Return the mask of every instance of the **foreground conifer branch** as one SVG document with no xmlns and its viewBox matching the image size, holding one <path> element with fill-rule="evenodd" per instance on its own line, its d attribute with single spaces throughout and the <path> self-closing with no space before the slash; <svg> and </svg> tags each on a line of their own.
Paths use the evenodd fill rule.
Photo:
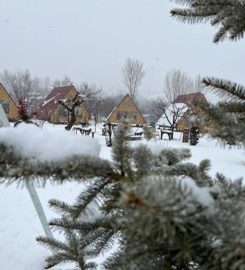
<svg viewBox="0 0 245 270">
<path fill-rule="evenodd" d="M 205 120 L 208 124 L 209 130 L 211 136 L 222 140 L 222 141 L 231 145 L 245 145 L 245 87 L 227 80 L 213 78 L 214 77 L 203 78 L 203 83 L 210 92 L 214 93 L 224 99 L 216 105 L 199 104 L 205 113 Z M 233 41 L 243 38 L 245 29 L 245 0 L 176 0 L 174 1 L 184 6 L 187 8 L 176 8 L 171 11 L 171 15 L 183 22 L 194 23 L 210 22 L 214 26 L 218 26 L 219 30 L 215 36 L 213 41 L 216 43 L 220 42 L 227 38 Z"/>
<path fill-rule="evenodd" d="M 209 125 L 209 131 L 212 136 L 219 139 L 232 145 L 236 144 L 245 146 L 245 88 L 242 86 L 237 84 L 230 81 L 213 78 L 204 78 L 203 82 L 206 86 L 207 90 L 216 94 L 224 100 L 215 105 L 203 105 L 201 106 L 205 113 L 205 119 Z"/>
<path fill-rule="evenodd" d="M 26 175 L 31 179 L 40 183 L 45 183 L 48 179 L 52 182 L 61 183 L 69 181 L 76 181 L 86 183 L 87 189 L 80 194 L 73 206 L 58 200 L 50 200 L 50 207 L 59 213 L 61 217 L 50 221 L 50 226 L 64 235 L 64 240 L 37 237 L 38 242 L 51 249 L 55 252 L 46 259 L 46 269 L 68 262 L 73 262 L 78 269 L 96 269 L 94 259 L 113 250 L 112 255 L 106 256 L 103 265 L 104 269 L 236 269 L 243 269 L 245 262 L 245 249 L 244 240 L 245 224 L 244 220 L 245 198 L 245 189 L 240 178 L 233 182 L 219 174 L 213 180 L 208 174 L 211 162 L 204 160 L 198 165 L 187 162 L 190 157 L 190 151 L 186 149 L 164 149 L 158 154 L 154 154 L 145 144 L 133 148 L 126 140 L 129 130 L 126 124 L 119 128 L 114 140 L 112 151 L 113 162 L 81 156 L 74 157 L 62 162 L 44 163 L 35 163 L 16 154 L 14 149 L 1 145 L 1 150 L 5 158 L 0 158 L 0 169 L 1 181 L 9 184 L 14 182 L 23 183 Z"/>
<path fill-rule="evenodd" d="M 213 41 L 217 43 L 222 41 L 228 37 L 231 40 L 235 41 L 242 38 L 244 36 L 245 26 L 245 0 L 174 0 L 175 2 L 180 4 L 185 5 L 186 8 L 176 8 L 171 11 L 171 15 L 175 17 L 182 22 L 191 23 L 204 23 L 209 22 L 213 26 L 218 26 L 219 29 L 215 36 Z"/>
</svg>

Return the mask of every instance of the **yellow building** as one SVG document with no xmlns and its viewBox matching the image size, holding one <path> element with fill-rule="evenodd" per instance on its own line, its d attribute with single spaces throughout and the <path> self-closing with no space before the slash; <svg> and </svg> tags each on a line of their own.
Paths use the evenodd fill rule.
<svg viewBox="0 0 245 270">
<path fill-rule="evenodd" d="M 182 131 L 186 129 L 190 130 L 191 127 L 194 126 L 198 127 L 201 132 L 203 132 L 207 131 L 207 128 L 204 123 L 200 122 L 201 117 L 202 119 L 203 113 L 198 106 L 198 103 L 207 103 L 207 101 L 205 97 L 202 93 L 198 92 L 196 93 L 192 93 L 178 96 L 175 100 L 175 104 L 182 103 L 182 104 L 186 104 L 188 107 L 188 109 L 178 122 L 176 126 L 176 129 Z"/>
<path fill-rule="evenodd" d="M 141 125 L 145 124 L 145 121 L 141 113 L 134 102 L 132 98 L 127 94 L 116 107 L 115 107 L 106 120 L 107 123 L 115 124 L 119 124 L 126 120 L 132 125 Z"/>
<path fill-rule="evenodd" d="M 18 109 L 15 103 L 12 98 L 8 93 L 2 84 L 0 82 L 0 104 L 1 104 L 6 115 L 10 121 L 14 121 L 18 120 Z"/>
<path fill-rule="evenodd" d="M 58 87 L 54 88 L 51 92 L 45 99 L 43 103 L 39 109 L 37 113 L 37 118 L 43 120 L 49 121 L 49 122 L 58 124 L 59 123 L 67 123 L 68 119 L 68 112 L 66 108 L 60 104 L 60 101 L 64 102 L 69 108 L 71 105 L 72 100 L 77 94 L 78 93 L 74 86 L 65 86 L 63 87 Z M 75 108 L 76 120 L 75 124 L 86 123 L 88 123 L 89 118 L 89 114 L 84 104 L 83 103 L 81 104 Z"/>
</svg>

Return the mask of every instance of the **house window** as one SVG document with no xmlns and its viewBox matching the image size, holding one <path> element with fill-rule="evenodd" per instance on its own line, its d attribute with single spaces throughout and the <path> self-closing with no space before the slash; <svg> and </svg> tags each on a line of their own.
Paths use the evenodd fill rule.
<svg viewBox="0 0 245 270">
<path fill-rule="evenodd" d="M 1 100 L 0 103 L 1 104 L 3 109 L 6 114 L 10 113 L 9 112 L 9 102 L 6 100 Z"/>
<path fill-rule="evenodd" d="M 68 114 L 68 113 L 67 109 L 62 106 L 62 107 L 59 108 L 59 115 L 62 116 L 67 116 Z"/>
<path fill-rule="evenodd" d="M 129 112 L 128 115 L 129 113 L 128 119 L 132 120 L 136 120 L 137 116 L 138 115 L 134 112 Z"/>
<path fill-rule="evenodd" d="M 123 112 L 117 112 L 117 120 L 121 120 L 126 119 L 126 114 Z"/>
<path fill-rule="evenodd" d="M 132 104 L 131 100 L 128 98 L 124 100 L 123 105 L 125 108 L 129 108 Z"/>
<path fill-rule="evenodd" d="M 117 112 L 117 120 L 122 120 L 126 119 L 131 120 L 136 120 L 137 116 L 136 112 Z"/>
<path fill-rule="evenodd" d="M 75 107 L 75 115 L 78 116 L 82 116 L 82 112 L 80 107 Z"/>
</svg>

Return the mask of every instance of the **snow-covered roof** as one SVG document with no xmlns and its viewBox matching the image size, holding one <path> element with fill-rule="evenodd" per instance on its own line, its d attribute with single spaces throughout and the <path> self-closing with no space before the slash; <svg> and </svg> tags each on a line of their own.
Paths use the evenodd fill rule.
<svg viewBox="0 0 245 270">
<path fill-rule="evenodd" d="M 42 105 L 42 107 L 43 107 L 51 101 L 57 97 L 54 96 L 49 99 L 44 101 Z"/>
<path fill-rule="evenodd" d="M 188 106 L 184 103 L 175 103 L 170 105 L 166 108 L 166 112 L 162 114 L 162 115 L 156 123 L 156 125 L 159 125 L 170 126 L 170 122 L 168 121 L 172 122 L 172 119 L 174 114 L 178 114 L 178 118 L 176 122 L 176 124 L 187 111 L 188 110 Z M 169 121 L 168 120 L 169 119 Z"/>
</svg>

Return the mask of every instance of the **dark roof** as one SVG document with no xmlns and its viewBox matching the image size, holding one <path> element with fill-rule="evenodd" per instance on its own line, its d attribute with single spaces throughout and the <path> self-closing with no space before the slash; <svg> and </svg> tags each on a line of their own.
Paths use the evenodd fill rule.
<svg viewBox="0 0 245 270">
<path fill-rule="evenodd" d="M 192 105 L 194 100 L 201 101 L 202 101 L 206 102 L 206 98 L 205 98 L 204 94 L 200 93 L 202 92 L 198 92 L 196 93 L 192 93 L 188 94 L 180 95 L 174 100 L 174 103 L 184 103 L 188 105 Z"/>
<path fill-rule="evenodd" d="M 61 87 L 55 87 L 45 99 L 45 101 L 47 101 L 54 97 L 55 97 L 59 100 L 61 100 L 65 98 L 66 98 L 66 97 L 68 93 L 73 87 L 74 90 L 74 86 L 65 86 Z"/>
<path fill-rule="evenodd" d="M 43 103 L 37 112 L 38 116 L 44 116 L 46 117 L 50 115 L 59 104 L 59 100 L 64 100 L 67 96 L 70 90 L 74 89 L 76 91 L 75 87 L 71 85 L 72 86 L 55 87 L 45 99 Z"/>
</svg>

